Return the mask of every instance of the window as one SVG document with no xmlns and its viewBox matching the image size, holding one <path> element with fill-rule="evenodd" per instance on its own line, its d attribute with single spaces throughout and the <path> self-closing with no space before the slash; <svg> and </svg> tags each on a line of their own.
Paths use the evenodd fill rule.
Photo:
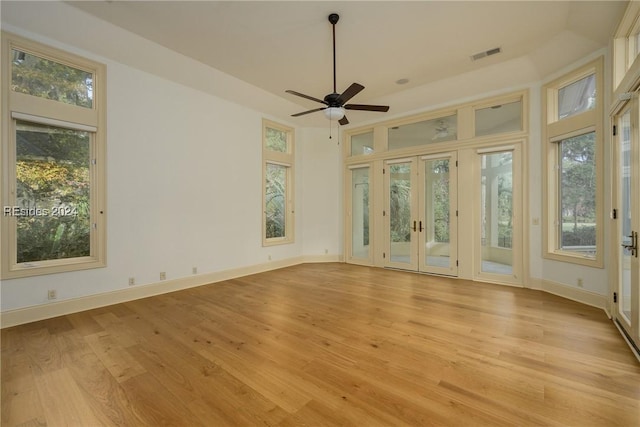
<svg viewBox="0 0 640 427">
<path fill-rule="evenodd" d="M 2 225 L 1 229 L 2 253 L 2 278 L 6 279 L 100 267 L 105 266 L 105 75 L 105 66 L 13 35 L 3 33 L 2 58 L 7 65 L 2 70 L 2 102 L 9 107 L 3 110 L 2 123 Z"/>
<path fill-rule="evenodd" d="M 602 100 L 598 97 L 602 92 L 602 58 L 544 86 L 543 93 L 544 116 L 547 120 L 543 130 L 546 154 L 544 160 L 546 173 L 544 177 L 546 193 L 544 215 L 545 257 L 558 260 L 603 268 L 603 145 L 602 139 L 603 113 Z"/>
<path fill-rule="evenodd" d="M 640 54 L 640 21 L 638 18 L 640 15 L 640 4 L 634 1 L 628 3 L 626 10 L 618 25 L 618 27 L 613 36 L 613 59 L 612 63 L 613 85 L 613 89 L 617 95 L 633 91 L 635 82 L 634 78 L 629 79 L 624 77 L 636 75 L 640 66 L 640 61 L 635 61 Z M 612 99 L 617 99 L 616 95 Z"/>
<path fill-rule="evenodd" d="M 436 143 L 438 142 L 453 141 L 457 139 L 457 114 L 453 114 L 446 116 L 397 126 L 393 126 L 388 129 L 388 149 L 393 150 Z"/>
<path fill-rule="evenodd" d="M 365 133 L 354 135 L 351 136 L 351 156 L 364 155 L 369 155 L 374 153 L 374 131 L 370 131 Z"/>
<path fill-rule="evenodd" d="M 483 108 L 475 109 L 475 136 L 483 136 L 501 133 L 519 131 L 523 130 L 522 117 L 522 100 L 494 105 Z"/>
<path fill-rule="evenodd" d="M 293 182 L 294 152 L 293 129 L 265 120 L 263 120 L 263 127 L 263 246 L 290 243 L 294 241 L 294 217 Z"/>
</svg>

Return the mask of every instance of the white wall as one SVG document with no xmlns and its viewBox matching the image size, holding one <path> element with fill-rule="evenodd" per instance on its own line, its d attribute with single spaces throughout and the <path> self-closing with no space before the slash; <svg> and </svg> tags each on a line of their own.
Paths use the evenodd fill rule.
<svg viewBox="0 0 640 427">
<path fill-rule="evenodd" d="M 48 304 L 47 289 L 58 289 L 58 302 L 128 289 L 128 278 L 134 276 L 138 285 L 158 282 L 160 271 L 166 271 L 168 279 L 189 278 L 193 266 L 204 274 L 250 266 L 290 259 L 340 259 L 343 252 L 343 213 L 341 151 L 338 138 L 328 139 L 329 128 L 296 128 L 296 243 L 264 249 L 261 245 L 261 118 L 270 118 L 269 104 L 281 106 L 282 99 L 83 13 L 65 3 L 2 2 L 3 29 L 106 63 L 108 71 L 108 184 L 107 195 L 108 267 L 102 269 L 1 281 L 0 307 L 3 313 L 21 308 Z M 531 132 L 529 146 L 530 219 L 541 218 L 542 192 L 541 183 L 540 96 L 541 79 L 525 59 L 511 61 L 501 69 L 513 80 L 495 79 L 495 68 L 465 75 L 463 85 L 457 80 L 416 89 L 412 98 L 420 110 L 435 108 L 436 104 L 446 104 L 526 87 L 531 87 Z M 608 294 L 607 271 L 545 260 L 541 257 L 541 226 L 530 224 L 529 274 L 536 288 L 547 282 L 572 290 L 602 295 Z M 576 277 L 582 277 L 585 289 L 577 290 Z"/>
<path fill-rule="evenodd" d="M 343 253 L 343 195 L 342 148 L 339 142 L 341 134 L 334 127 L 332 131 L 332 138 L 329 140 L 329 127 L 325 128 L 311 128 L 301 129 L 298 133 L 304 142 L 302 180 L 303 184 L 297 187 L 305 209 L 302 217 L 303 225 L 303 251 L 305 255 L 312 256 L 329 254 L 335 257 L 341 257 Z"/>
<path fill-rule="evenodd" d="M 103 51 L 108 57 L 60 42 L 35 24 L 30 25 L 26 16 L 33 11 L 28 3 L 23 10 L 14 4 L 9 13 L 3 8 L 3 29 L 106 63 L 107 67 L 107 264 L 107 268 L 1 281 L 1 312 L 49 303 L 46 290 L 56 288 L 59 301 L 128 289 L 128 277 L 135 277 L 136 286 L 159 282 L 159 272 L 166 272 L 168 281 L 191 276 L 193 266 L 201 274 L 232 269 L 302 257 L 305 237 L 315 242 L 308 246 L 309 254 L 340 254 L 341 246 L 339 188 L 340 152 L 313 130 L 296 131 L 296 243 L 263 248 L 261 238 L 262 184 L 261 141 L 263 117 L 270 118 L 268 112 L 259 112 L 225 100 L 206 91 L 183 85 L 138 68 L 132 48 L 146 48 L 138 54 L 143 57 L 152 49 L 157 63 L 169 64 L 187 76 L 191 70 L 202 78 L 202 65 L 112 26 L 101 24 L 97 40 L 117 39 L 122 47 L 122 55 L 113 50 Z M 73 25 L 57 26 L 55 32 L 66 39 L 78 38 Z M 66 13 L 75 16 L 78 10 L 59 3 L 55 9 L 56 20 L 63 20 Z M 230 85 L 226 77 L 213 72 L 206 85 Z M 252 88 L 238 83 L 238 91 L 249 93 Z M 305 212 L 310 212 L 306 229 L 302 220 Z M 265 96 L 256 88 L 256 97 Z"/>
</svg>

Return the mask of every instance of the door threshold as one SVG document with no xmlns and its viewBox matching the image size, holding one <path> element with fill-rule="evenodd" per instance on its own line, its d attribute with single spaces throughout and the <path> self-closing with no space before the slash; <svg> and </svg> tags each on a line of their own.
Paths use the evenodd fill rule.
<svg viewBox="0 0 640 427">
<path fill-rule="evenodd" d="M 638 360 L 640 363 L 640 349 L 631 338 L 626 331 L 620 324 L 618 320 L 619 319 L 614 318 L 614 323 L 629 346 L 632 352 Z"/>
</svg>

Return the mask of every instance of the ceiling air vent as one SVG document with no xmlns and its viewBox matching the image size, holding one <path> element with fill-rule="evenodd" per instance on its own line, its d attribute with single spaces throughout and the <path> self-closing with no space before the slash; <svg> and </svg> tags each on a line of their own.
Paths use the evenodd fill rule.
<svg viewBox="0 0 640 427">
<path fill-rule="evenodd" d="M 489 49 L 489 50 L 478 53 L 471 56 L 472 61 L 474 61 L 493 55 L 497 54 L 501 52 L 501 48 L 499 47 L 495 47 L 497 48 Z"/>
</svg>

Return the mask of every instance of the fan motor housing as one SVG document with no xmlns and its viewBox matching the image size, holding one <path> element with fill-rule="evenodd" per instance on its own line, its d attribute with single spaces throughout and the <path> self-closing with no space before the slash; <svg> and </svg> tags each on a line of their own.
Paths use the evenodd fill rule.
<svg viewBox="0 0 640 427">
<path fill-rule="evenodd" d="M 325 103 L 330 107 L 341 107 L 342 103 L 340 98 L 340 94 L 335 93 L 331 93 L 331 94 L 326 95 L 324 99 Z"/>
</svg>

